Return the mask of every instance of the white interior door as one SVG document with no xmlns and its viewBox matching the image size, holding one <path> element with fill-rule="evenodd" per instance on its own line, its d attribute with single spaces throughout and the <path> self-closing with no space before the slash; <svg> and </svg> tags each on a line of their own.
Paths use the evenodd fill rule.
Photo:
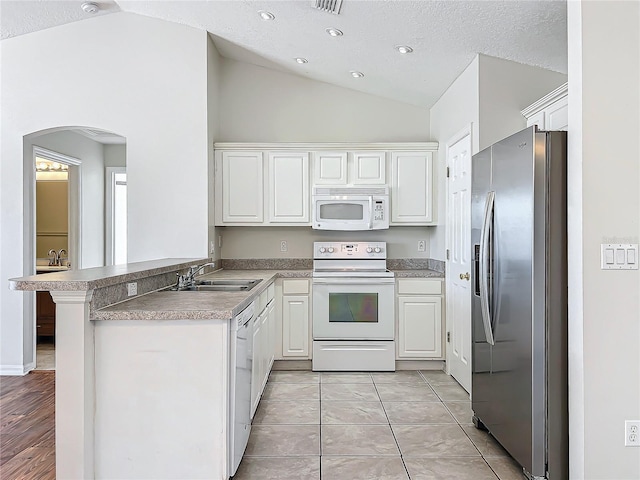
<svg viewBox="0 0 640 480">
<path fill-rule="evenodd" d="M 447 145 L 448 194 L 447 275 L 446 313 L 447 323 L 447 367 L 450 374 L 471 394 L 471 299 L 472 287 L 470 278 L 472 262 L 470 245 L 471 167 L 472 148 L 470 127 L 454 137 Z"/>
</svg>

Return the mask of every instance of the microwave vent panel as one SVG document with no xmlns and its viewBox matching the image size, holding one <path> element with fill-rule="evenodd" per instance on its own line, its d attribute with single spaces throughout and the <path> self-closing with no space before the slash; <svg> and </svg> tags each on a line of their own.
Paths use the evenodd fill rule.
<svg viewBox="0 0 640 480">
<path fill-rule="evenodd" d="M 326 12 L 331 13 L 338 15 L 340 11 L 342 3 L 342 0 L 315 0 L 314 5 L 315 8 Z"/>
</svg>

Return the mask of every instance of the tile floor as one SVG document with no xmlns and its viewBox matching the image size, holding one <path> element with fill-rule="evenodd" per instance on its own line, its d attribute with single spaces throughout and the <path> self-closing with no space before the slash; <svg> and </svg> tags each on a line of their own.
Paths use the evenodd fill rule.
<svg viewBox="0 0 640 480">
<path fill-rule="evenodd" d="M 55 370 L 55 345 L 51 343 L 38 343 L 36 346 L 36 370 Z"/>
<path fill-rule="evenodd" d="M 253 422 L 252 431 L 243 461 L 233 479 L 350 480 L 521 480 L 525 478 L 521 470 L 502 447 L 485 432 L 475 429 L 471 422 L 471 409 L 468 395 L 452 378 L 442 372 L 422 371 L 403 371 L 392 373 L 329 373 L 274 371 L 271 375 Z"/>
</svg>

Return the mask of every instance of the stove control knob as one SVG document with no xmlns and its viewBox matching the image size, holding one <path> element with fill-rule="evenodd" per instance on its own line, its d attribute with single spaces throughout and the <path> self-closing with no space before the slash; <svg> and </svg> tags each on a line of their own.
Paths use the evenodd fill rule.
<svg viewBox="0 0 640 480">
<path fill-rule="evenodd" d="M 320 247 L 319 250 L 320 253 L 325 253 L 326 249 L 325 247 Z"/>
<path fill-rule="evenodd" d="M 374 253 L 379 253 L 381 252 L 381 248 L 379 247 L 375 247 L 374 251 L 376 252 Z"/>
<path fill-rule="evenodd" d="M 371 253 L 373 252 L 373 248 L 371 247 L 367 247 L 366 251 L 368 252 L 366 253 Z"/>
<path fill-rule="evenodd" d="M 334 248 L 332 247 L 328 247 L 328 251 L 329 253 L 333 253 L 334 252 Z"/>
</svg>

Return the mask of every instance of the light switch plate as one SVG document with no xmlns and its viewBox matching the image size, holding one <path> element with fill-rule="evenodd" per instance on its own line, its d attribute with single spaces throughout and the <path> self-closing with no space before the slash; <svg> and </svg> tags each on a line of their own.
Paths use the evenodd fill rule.
<svg viewBox="0 0 640 480">
<path fill-rule="evenodd" d="M 638 244 L 601 244 L 601 269 L 611 269 L 615 270 L 630 269 L 638 269 Z"/>
</svg>

